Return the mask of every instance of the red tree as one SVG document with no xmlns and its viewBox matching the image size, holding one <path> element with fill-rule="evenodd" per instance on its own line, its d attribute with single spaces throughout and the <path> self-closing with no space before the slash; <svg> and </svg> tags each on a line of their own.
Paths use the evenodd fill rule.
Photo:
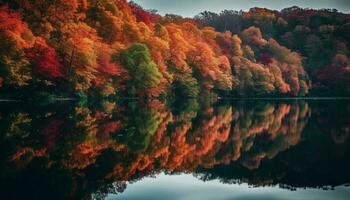
<svg viewBox="0 0 350 200">
<path fill-rule="evenodd" d="M 33 60 L 36 69 L 39 74 L 44 77 L 47 78 L 51 79 L 56 78 L 63 77 L 62 69 L 60 61 L 54 48 L 48 46 L 44 39 L 40 37 L 38 37 L 33 48 L 30 52 L 29 55 Z"/>
<path fill-rule="evenodd" d="M 133 12 L 136 17 L 137 21 L 143 22 L 147 25 L 150 26 L 152 22 L 153 23 L 157 22 L 160 17 L 159 15 L 145 10 L 140 6 L 134 3 L 130 3 L 130 8 L 131 8 Z"/>
</svg>

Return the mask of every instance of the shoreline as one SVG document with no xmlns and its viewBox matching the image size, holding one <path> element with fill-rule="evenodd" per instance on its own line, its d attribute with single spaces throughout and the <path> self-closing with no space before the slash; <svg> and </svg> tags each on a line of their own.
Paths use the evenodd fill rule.
<svg viewBox="0 0 350 200">
<path fill-rule="evenodd" d="M 350 100 L 350 97 L 218 97 L 217 100 L 220 101 L 224 101 L 233 100 L 235 101 L 240 100 L 244 100 L 248 101 L 251 100 L 269 100 L 273 101 L 274 100 L 311 100 L 316 101 L 335 100 Z M 6 99 L 1 99 L 0 97 L 0 103 L 13 102 L 11 103 L 18 102 L 31 102 L 34 100 L 26 100 Z M 80 100 L 76 98 L 72 98 L 66 97 L 68 98 L 57 98 L 51 99 L 49 100 L 53 102 L 68 101 L 76 101 Z M 137 100 L 140 98 L 124 97 L 119 97 L 119 100 Z M 158 98 L 152 98 L 149 100 L 156 99 L 160 99 Z M 185 99 L 195 99 L 193 98 L 182 98 Z"/>
</svg>

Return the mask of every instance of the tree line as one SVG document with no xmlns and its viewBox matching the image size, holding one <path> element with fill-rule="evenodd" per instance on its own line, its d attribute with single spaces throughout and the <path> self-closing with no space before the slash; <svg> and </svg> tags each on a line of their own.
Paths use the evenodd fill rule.
<svg viewBox="0 0 350 200">
<path fill-rule="evenodd" d="M 346 33 L 348 25 L 344 24 L 349 18 L 346 14 L 335 13 L 337 25 L 331 21 L 325 25 L 321 22 L 317 31 L 321 36 L 308 33 L 314 30 L 305 25 L 301 25 L 294 15 L 301 16 L 294 9 L 278 12 L 255 8 L 247 12 L 225 11 L 219 15 L 205 11 L 193 19 L 185 18 L 175 15 L 160 16 L 154 11 L 149 11 L 132 2 L 121 0 L 55 0 L 51 1 L 35 0 L 28 1 L 18 0 L 11 1 L 1 0 L 0 13 L 0 93 L 15 96 L 32 96 L 36 94 L 85 97 L 90 96 L 108 97 L 113 96 L 142 97 L 166 97 L 170 96 L 192 98 L 203 96 L 301 96 L 309 94 L 311 88 L 335 87 L 345 94 L 348 90 L 349 60 L 347 54 L 348 39 Z M 333 11 L 321 11 L 311 12 L 322 16 Z M 337 51 L 328 47 L 329 43 L 336 45 Z M 334 40 L 332 29 L 336 35 L 339 40 Z M 310 56 L 306 59 L 305 52 L 309 52 Z M 304 17 L 310 18 L 306 11 Z M 292 26 L 294 31 L 288 31 Z"/>
<path fill-rule="evenodd" d="M 345 96 L 349 95 L 350 77 L 349 47 L 350 23 L 350 18 L 349 14 L 341 13 L 334 9 L 323 9 L 319 10 L 313 9 L 303 9 L 295 6 L 278 11 L 262 8 L 253 8 L 246 12 L 241 11 L 225 10 L 218 14 L 216 13 L 205 11 L 196 16 L 195 19 L 201 26 L 210 26 L 221 32 L 229 31 L 235 34 L 240 34 L 246 29 L 252 26 L 260 29 L 264 37 L 273 38 L 281 44 L 291 50 L 299 53 L 302 57 L 302 63 L 312 82 L 312 93 L 315 95 L 336 95 Z M 264 53 L 257 57 L 263 62 L 267 63 L 271 62 L 271 55 Z"/>
</svg>

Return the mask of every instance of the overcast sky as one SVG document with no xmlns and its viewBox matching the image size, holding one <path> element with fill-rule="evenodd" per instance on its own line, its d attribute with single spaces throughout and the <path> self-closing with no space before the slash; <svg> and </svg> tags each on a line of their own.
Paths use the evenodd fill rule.
<svg viewBox="0 0 350 200">
<path fill-rule="evenodd" d="M 294 6 L 294 5 L 305 8 L 335 8 L 342 12 L 350 13 L 350 0 L 133 0 L 138 4 L 147 9 L 155 9 L 159 11 L 159 13 L 163 15 L 167 13 L 176 14 L 188 17 L 192 17 L 202 11 L 207 10 L 215 12 L 219 12 L 226 9 L 229 10 L 248 10 L 252 7 L 263 7 L 272 9 L 276 10 L 280 10 L 284 8 Z"/>
</svg>

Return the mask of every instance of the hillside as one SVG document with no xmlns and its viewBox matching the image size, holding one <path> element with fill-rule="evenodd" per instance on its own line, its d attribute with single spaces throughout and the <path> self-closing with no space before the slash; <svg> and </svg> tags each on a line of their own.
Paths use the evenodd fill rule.
<svg viewBox="0 0 350 200">
<path fill-rule="evenodd" d="M 16 0 L 2 0 L 0 11 L 0 87 L 0 92 L 6 96 L 25 98 L 34 94 L 66 96 L 99 96 L 158 97 L 163 96 L 190 97 L 219 95 L 224 96 L 303 96 L 309 94 L 311 88 L 319 89 L 325 88 L 330 90 L 337 89 L 336 94 L 347 95 L 349 91 L 349 77 L 350 69 L 347 49 L 349 45 L 349 16 L 332 11 L 312 11 L 310 15 L 302 9 L 302 14 L 294 14 L 299 10 L 289 9 L 279 12 L 256 8 L 246 13 L 226 11 L 218 15 L 213 13 L 205 12 L 193 19 L 184 18 L 174 15 L 161 16 L 152 11 L 147 11 L 133 3 L 128 3 L 124 0 L 58 0 L 52 1 L 34 0 L 30 1 Z M 324 13 L 330 13 L 332 21 L 320 22 L 316 29 L 308 25 L 316 26 L 314 21 L 304 24 L 307 20 L 299 19 L 300 15 L 312 19 L 311 15 L 324 16 Z"/>
</svg>

